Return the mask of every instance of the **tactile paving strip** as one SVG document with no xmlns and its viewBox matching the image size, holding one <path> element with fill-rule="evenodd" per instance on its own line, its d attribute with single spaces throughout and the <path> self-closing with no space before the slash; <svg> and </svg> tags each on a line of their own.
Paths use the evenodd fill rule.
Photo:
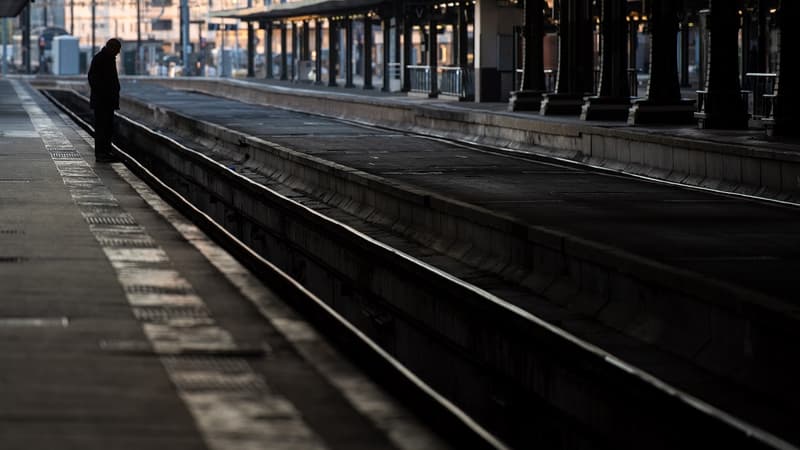
<svg viewBox="0 0 800 450">
<path fill-rule="evenodd" d="M 19 256 L 0 256 L 0 263 L 20 263 L 24 262 L 28 260 L 28 258 Z"/>
<path fill-rule="evenodd" d="M 50 154 L 52 159 L 57 160 L 77 160 L 82 159 L 79 153 L 72 151 L 51 151 Z"/>
<path fill-rule="evenodd" d="M 154 241 L 146 239 L 136 239 L 112 237 L 103 237 L 101 236 L 97 238 L 101 246 L 111 248 L 153 248 L 157 246 Z"/>
<path fill-rule="evenodd" d="M 92 225 L 137 225 L 136 221 L 131 217 L 127 216 L 87 216 L 85 218 L 88 223 Z"/>
<path fill-rule="evenodd" d="M 202 307 L 189 306 L 187 307 L 149 307 L 144 306 L 134 308 L 134 314 L 141 322 L 167 322 L 176 319 L 206 319 L 210 316 L 208 310 Z"/>
</svg>

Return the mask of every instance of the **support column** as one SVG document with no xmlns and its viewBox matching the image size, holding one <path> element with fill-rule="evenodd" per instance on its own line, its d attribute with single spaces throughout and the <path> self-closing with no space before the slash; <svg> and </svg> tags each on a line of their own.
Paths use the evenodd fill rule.
<svg viewBox="0 0 800 450">
<path fill-rule="evenodd" d="M 31 29 L 31 17 L 30 10 L 32 6 L 29 2 L 23 9 L 20 17 L 22 29 L 22 44 L 21 53 L 23 65 L 25 73 L 30 74 L 31 72 L 31 47 L 30 43 Z M 91 38 L 92 48 L 90 57 L 94 57 L 97 52 L 95 41 L 95 35 L 96 23 L 95 18 L 96 2 L 91 0 L 92 22 L 91 20 L 92 31 Z"/>
<path fill-rule="evenodd" d="M 403 32 L 402 55 L 402 92 L 409 92 L 411 88 L 410 72 L 407 66 L 412 65 L 411 63 L 412 29 L 413 25 L 407 14 L 405 15 L 403 21 Z"/>
<path fill-rule="evenodd" d="M 430 90 L 428 94 L 429 98 L 438 98 L 438 40 L 437 21 L 432 18 L 429 21 L 429 36 L 428 43 L 429 41 L 428 56 L 428 65 L 430 68 Z"/>
<path fill-rule="evenodd" d="M 391 27 L 391 21 L 387 13 L 382 22 L 383 48 L 383 58 L 382 71 L 383 75 L 381 92 L 391 92 L 391 66 L 389 65 L 391 56 L 391 35 L 390 31 Z"/>
<path fill-rule="evenodd" d="M 637 67 L 638 36 L 638 30 L 639 22 L 631 20 L 629 22 L 625 22 L 628 24 L 628 68 L 636 69 Z"/>
<path fill-rule="evenodd" d="M 698 11 L 697 32 L 698 30 L 698 43 L 697 41 L 699 59 L 696 71 L 698 75 L 698 89 L 703 89 L 706 85 L 707 80 L 708 54 L 708 32 L 709 14 L 710 12 L 707 8 L 702 10 Z"/>
<path fill-rule="evenodd" d="M 544 29 L 543 4 L 542 0 L 524 0 L 524 21 L 523 68 L 522 79 L 518 90 L 512 92 L 509 101 L 509 111 L 539 111 L 545 90 L 545 84 L 543 58 L 543 39 Z M 459 51 L 462 44 L 459 38 Z M 462 19 L 460 17 L 459 25 Z M 461 50 L 458 55 L 461 56 Z"/>
<path fill-rule="evenodd" d="M 704 103 L 700 112 L 695 113 L 700 128 L 741 129 L 747 129 L 748 112 L 740 93 L 738 63 L 738 28 L 739 20 L 736 3 L 729 0 L 710 0 L 709 47 L 706 90 Z"/>
<path fill-rule="evenodd" d="M 301 60 L 308 61 L 310 60 L 310 28 L 308 20 L 304 20 L 302 27 L 302 38 L 299 42 L 301 46 L 300 54 L 301 52 Z"/>
<path fill-rule="evenodd" d="M 601 47 L 602 54 L 601 61 L 601 67 L 598 96 L 588 97 L 582 108 L 581 120 L 626 120 L 630 106 L 630 90 L 627 73 L 627 58 L 626 25 L 625 18 L 627 0 L 602 0 Z"/>
<path fill-rule="evenodd" d="M 691 86 L 689 76 L 689 41 L 690 37 L 689 30 L 689 15 L 688 11 L 685 11 L 680 26 L 680 41 L 681 49 L 680 62 L 681 60 L 680 69 L 680 86 L 689 88 Z"/>
<path fill-rule="evenodd" d="M 291 27 L 291 34 L 292 42 L 291 49 L 292 51 L 290 73 L 292 81 L 296 81 L 297 77 L 296 74 L 298 54 L 298 30 L 297 23 L 293 21 Z"/>
<path fill-rule="evenodd" d="M 273 41 L 272 43 L 273 35 L 272 37 L 273 31 L 272 22 L 269 21 L 265 23 L 265 54 L 266 68 L 266 79 L 274 79 L 273 64 L 273 58 L 272 51 Z"/>
<path fill-rule="evenodd" d="M 328 21 L 329 45 L 328 77 L 328 86 L 333 87 L 337 87 L 337 80 L 336 82 L 337 75 L 336 64 L 339 58 L 338 47 L 339 49 L 338 36 L 338 26 L 336 22 L 329 18 Z"/>
<path fill-rule="evenodd" d="M 322 43 L 323 23 L 321 19 L 317 19 L 315 22 L 315 49 L 316 53 L 315 64 L 315 84 L 320 85 L 322 84 Z"/>
<path fill-rule="evenodd" d="M 751 71 L 750 68 L 752 64 L 750 48 L 751 48 L 752 33 L 751 35 L 752 28 L 751 24 L 752 18 L 750 10 L 744 6 L 741 10 L 742 14 L 741 15 L 741 60 L 739 78 L 742 89 L 750 89 L 750 86 L 748 86 L 746 74 Z"/>
<path fill-rule="evenodd" d="M 468 24 L 467 20 L 468 8 L 468 2 L 465 0 L 461 0 L 458 7 L 457 36 L 457 63 L 460 68 L 465 69 L 467 65 L 468 45 Z M 534 17 L 533 23 L 536 27 L 536 22 Z M 536 0 L 537 2 L 541 3 L 541 0 Z M 527 11 L 526 9 L 526 22 L 527 20 Z M 542 32 L 542 27 L 538 29 Z M 541 16 L 541 10 L 539 15 Z"/>
<path fill-rule="evenodd" d="M 281 51 L 281 63 L 280 65 L 281 69 L 280 80 L 288 80 L 287 61 L 288 56 L 287 47 L 287 26 L 285 22 L 281 22 L 280 27 Z"/>
<path fill-rule="evenodd" d="M 255 76 L 254 68 L 255 50 L 255 34 L 253 24 L 250 20 L 247 23 L 247 77 L 251 78 Z"/>
<path fill-rule="evenodd" d="M 369 90 L 373 89 L 372 80 L 372 49 L 373 45 L 372 26 L 372 21 L 368 14 L 365 14 L 363 21 L 364 33 L 362 54 L 363 68 L 363 84 L 362 89 Z"/>
<path fill-rule="evenodd" d="M 462 77 L 461 82 L 464 87 L 464 96 L 462 100 L 474 101 L 475 97 L 474 90 L 474 65 L 469 67 L 468 58 L 469 45 L 468 32 L 468 20 L 470 4 L 467 0 L 463 0 L 459 2 L 459 18 L 457 22 L 458 30 L 458 43 L 457 64 L 462 70 Z"/>
<path fill-rule="evenodd" d="M 678 16 L 677 3 L 673 0 L 652 0 L 652 11 L 649 23 L 651 34 L 650 63 L 650 77 L 646 98 L 635 101 L 629 112 L 628 123 L 633 124 L 659 123 L 688 124 L 693 122 L 693 102 L 688 100 L 682 100 L 678 80 L 677 57 L 677 28 Z"/>
<path fill-rule="evenodd" d="M 394 30 L 393 37 L 393 49 L 394 49 L 392 62 L 396 64 L 396 69 L 393 74 L 393 79 L 401 80 L 402 76 L 402 43 L 402 17 L 404 8 L 400 2 L 394 2 L 394 20 L 393 26 Z"/>
<path fill-rule="evenodd" d="M 766 121 L 768 135 L 800 136 L 800 114 L 798 110 L 800 106 L 800 62 L 797 57 L 795 49 L 800 38 L 797 25 L 800 18 L 800 4 L 795 0 L 781 0 L 778 15 L 778 22 L 780 29 L 778 64 L 778 76 L 775 89 L 775 95 L 772 113 L 772 117 Z"/>
<path fill-rule="evenodd" d="M 767 61 L 768 55 L 768 46 L 767 42 L 769 30 L 768 23 L 767 25 L 768 11 L 767 0 L 758 0 L 757 4 L 758 22 L 758 28 L 757 49 L 758 57 L 755 72 L 762 73 L 766 73 L 768 70 L 768 65 Z"/>
<path fill-rule="evenodd" d="M 540 114 L 545 115 L 561 114 L 580 115 L 585 96 L 593 92 L 593 42 L 591 12 L 589 0 L 562 0 L 561 5 L 559 25 L 559 66 L 555 94 L 545 94 L 540 109 Z"/>
<path fill-rule="evenodd" d="M 346 68 L 345 81 L 346 79 L 345 88 L 354 88 L 353 79 L 353 26 L 352 19 L 348 18 L 345 24 L 345 43 L 346 47 L 345 51 L 346 59 L 345 64 Z"/>
</svg>

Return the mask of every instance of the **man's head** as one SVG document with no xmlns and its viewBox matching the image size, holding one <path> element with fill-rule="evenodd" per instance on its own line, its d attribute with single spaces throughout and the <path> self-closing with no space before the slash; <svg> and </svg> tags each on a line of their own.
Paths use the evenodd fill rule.
<svg viewBox="0 0 800 450">
<path fill-rule="evenodd" d="M 119 55 L 121 48 L 121 41 L 115 38 L 111 38 L 106 43 L 104 48 L 108 52 L 113 56 Z"/>
</svg>

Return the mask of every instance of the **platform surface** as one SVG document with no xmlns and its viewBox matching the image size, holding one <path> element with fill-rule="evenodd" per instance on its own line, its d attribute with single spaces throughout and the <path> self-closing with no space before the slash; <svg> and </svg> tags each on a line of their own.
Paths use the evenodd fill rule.
<svg viewBox="0 0 800 450">
<path fill-rule="evenodd" d="M 91 139 L 22 80 L 0 80 L 0 409 L 0 449 L 169 449 L 446 448 L 445 444 L 343 358 L 277 297 L 119 164 L 94 164 Z"/>
</svg>

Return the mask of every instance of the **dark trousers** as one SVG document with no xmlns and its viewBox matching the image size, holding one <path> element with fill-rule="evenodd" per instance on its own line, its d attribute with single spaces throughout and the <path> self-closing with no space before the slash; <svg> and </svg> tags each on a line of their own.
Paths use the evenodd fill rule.
<svg viewBox="0 0 800 450">
<path fill-rule="evenodd" d="M 111 141 L 114 124 L 114 109 L 110 108 L 104 108 L 96 107 L 94 111 L 95 139 L 95 155 L 106 156 L 110 156 L 112 153 Z"/>
</svg>

